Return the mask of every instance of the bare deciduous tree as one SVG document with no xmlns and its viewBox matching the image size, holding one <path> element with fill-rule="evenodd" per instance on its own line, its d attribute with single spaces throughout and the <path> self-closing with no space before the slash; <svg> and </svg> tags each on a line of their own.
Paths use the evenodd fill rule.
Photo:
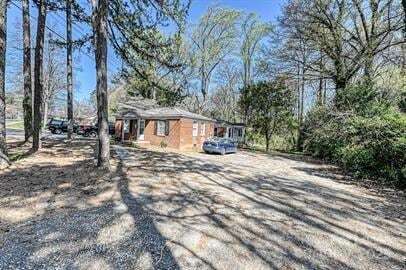
<svg viewBox="0 0 406 270">
<path fill-rule="evenodd" d="M 241 80 L 239 64 L 237 61 L 230 59 L 221 63 L 214 77 L 214 80 L 217 86 L 217 87 L 213 92 L 210 98 L 210 108 L 212 112 L 213 117 L 232 122 L 240 121 L 238 104 L 239 94 L 239 88 L 242 82 Z"/>
<path fill-rule="evenodd" d="M 240 50 L 240 55 L 243 65 L 243 89 L 247 89 L 247 87 L 252 81 L 252 69 L 254 58 L 260 44 L 261 40 L 265 38 L 271 31 L 272 29 L 271 25 L 267 23 L 263 23 L 259 21 L 254 13 L 249 13 L 244 19 L 241 26 L 242 38 L 242 42 Z M 247 120 L 248 108 L 245 108 L 243 113 L 244 115 L 244 123 Z M 244 91 L 242 94 L 243 95 L 247 94 Z"/>
<path fill-rule="evenodd" d="M 200 93 L 202 96 L 202 104 L 207 100 L 211 78 L 214 71 L 221 61 L 235 49 L 237 33 L 236 23 L 240 15 L 240 13 L 236 11 L 223 8 L 213 8 L 212 6 L 200 20 L 196 27 L 195 27 L 191 36 L 192 47 L 191 50 L 192 58 L 197 71 L 200 84 Z"/>
<path fill-rule="evenodd" d="M 243 63 L 243 81 L 244 87 L 248 86 L 251 82 L 253 63 L 255 55 L 259 48 L 260 43 L 266 36 L 270 34 L 272 28 L 271 24 L 260 22 L 254 13 L 249 13 L 244 19 L 241 26 L 242 38 L 242 42 L 240 50 L 240 56 Z"/>
<path fill-rule="evenodd" d="M 325 1 L 318 0 L 312 1 L 304 0 L 302 1 L 290 1 L 284 10 L 283 25 L 295 35 L 301 37 L 314 52 L 312 61 L 307 62 L 306 65 L 310 73 L 321 74 L 332 79 L 336 87 L 336 92 L 340 92 L 353 79 L 362 71 L 365 77 L 374 78 L 374 62 L 377 56 L 390 47 L 398 45 L 402 42 L 395 34 L 400 28 L 401 18 L 397 0 L 381 0 L 367 1 L 353 0 L 349 1 L 343 0 L 335 1 L 331 0 Z M 319 62 L 322 54 L 325 64 L 320 66 Z"/>
<path fill-rule="evenodd" d="M 52 33 L 48 33 L 44 48 L 44 71 L 43 69 L 44 77 L 43 102 L 43 123 L 46 124 L 48 120 L 48 116 L 50 108 L 54 105 L 56 100 L 61 93 L 66 89 L 66 85 L 64 81 L 65 69 L 63 68 L 64 64 L 62 53 L 62 51 L 55 43 Z"/>
</svg>

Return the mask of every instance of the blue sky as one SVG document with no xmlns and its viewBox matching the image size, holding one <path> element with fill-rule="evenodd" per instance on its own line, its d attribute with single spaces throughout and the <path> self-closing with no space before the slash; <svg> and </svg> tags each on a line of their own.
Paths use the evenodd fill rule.
<svg viewBox="0 0 406 270">
<path fill-rule="evenodd" d="M 257 13 L 262 20 L 267 21 L 275 21 L 280 12 L 284 0 L 192 0 L 192 3 L 188 18 L 189 23 L 196 23 L 209 6 L 216 5 L 232 8 L 246 12 L 252 12 Z M 74 63 L 75 91 L 74 89 L 75 99 L 85 99 L 89 97 L 89 93 L 95 88 L 95 71 L 93 57 L 92 53 L 76 51 L 74 57 Z M 8 16 L 8 36 L 16 35 L 16 28 L 21 22 L 21 12 L 17 7 L 10 5 Z M 54 14 L 50 13 L 48 17 L 47 25 L 60 35 L 65 37 L 65 28 L 63 18 L 63 14 Z M 109 51 L 108 64 L 109 76 L 113 75 L 121 66 L 121 60 L 116 57 L 111 49 Z M 86 26 L 74 26 L 73 31 L 74 38 L 79 36 L 86 31 Z M 35 31 L 36 23 L 35 19 L 31 19 L 31 31 Z M 31 7 L 32 16 L 36 18 L 36 9 Z M 8 46 L 13 47 L 12 41 L 9 40 Z M 18 50 L 13 54 L 19 56 Z M 18 5 L 20 5 L 19 1 L 13 0 Z"/>
</svg>

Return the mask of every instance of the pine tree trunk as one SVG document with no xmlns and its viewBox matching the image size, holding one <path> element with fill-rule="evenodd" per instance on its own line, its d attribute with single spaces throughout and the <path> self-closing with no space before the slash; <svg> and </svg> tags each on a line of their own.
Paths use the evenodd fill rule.
<svg viewBox="0 0 406 270">
<path fill-rule="evenodd" d="M 41 148 L 41 134 L 43 115 L 42 117 L 43 101 L 43 55 L 45 34 L 46 18 L 46 5 L 45 0 L 38 0 L 38 11 L 37 30 L 35 54 L 34 81 L 34 113 L 33 136 L 33 144 L 32 148 L 34 152 Z"/>
<path fill-rule="evenodd" d="M 67 31 L 67 111 L 68 125 L 68 129 L 67 138 L 72 140 L 73 126 L 73 94 L 72 71 L 72 25 L 71 4 L 71 0 L 66 0 L 66 19 L 67 23 L 66 27 Z"/>
<path fill-rule="evenodd" d="M 23 57 L 23 66 L 24 88 L 23 111 L 24 123 L 24 127 L 25 141 L 27 141 L 32 134 L 32 88 L 31 65 L 31 44 L 30 25 L 30 21 L 29 0 L 22 0 L 23 26 L 23 48 L 24 52 Z"/>
<path fill-rule="evenodd" d="M 6 55 L 6 50 L 7 28 L 7 1 L 3 0 L 0 3 L 0 168 L 3 168 L 9 165 L 9 161 L 7 151 L 6 138 L 6 134 L 5 117 L 6 119 L 5 110 L 6 105 L 5 100 L 5 77 Z"/>
<path fill-rule="evenodd" d="M 110 170 L 110 165 L 109 160 L 110 156 L 108 126 L 108 103 L 107 80 L 107 4 L 108 6 L 107 0 L 92 0 L 93 8 L 93 16 L 92 14 L 95 51 L 95 56 L 97 79 L 97 95 L 98 135 L 97 158 L 97 166 L 101 168 Z"/>
</svg>

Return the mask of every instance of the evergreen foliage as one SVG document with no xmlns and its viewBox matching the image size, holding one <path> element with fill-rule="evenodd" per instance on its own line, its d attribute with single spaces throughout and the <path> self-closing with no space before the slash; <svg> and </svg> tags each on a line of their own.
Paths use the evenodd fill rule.
<svg viewBox="0 0 406 270">
<path fill-rule="evenodd" d="M 339 97 L 341 104 L 340 109 L 323 107 L 316 107 L 309 113 L 304 125 L 304 151 L 314 156 L 335 162 L 358 177 L 363 178 L 373 178 L 383 183 L 405 188 L 406 184 L 406 114 L 401 112 L 398 107 L 390 103 L 387 99 L 381 98 L 378 89 L 366 84 L 362 84 L 346 88 Z"/>
</svg>

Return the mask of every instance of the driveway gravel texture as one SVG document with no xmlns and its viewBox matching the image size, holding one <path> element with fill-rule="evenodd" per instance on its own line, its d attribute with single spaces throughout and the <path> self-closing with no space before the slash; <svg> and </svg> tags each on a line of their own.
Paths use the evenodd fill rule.
<svg viewBox="0 0 406 270">
<path fill-rule="evenodd" d="M 387 189 L 366 188 L 343 176 L 334 167 L 315 162 L 303 161 L 302 157 L 276 153 L 268 154 L 242 151 L 238 153 L 223 156 L 156 148 L 134 148 L 112 145 L 111 173 L 95 170 L 93 156 L 94 140 L 81 139 L 70 142 L 48 139 L 41 151 L 33 155 L 15 155 L 28 147 L 12 145 L 10 153 L 20 158 L 0 174 L 0 269 L 258 269 L 406 269 L 406 201 L 404 193 Z"/>
</svg>

